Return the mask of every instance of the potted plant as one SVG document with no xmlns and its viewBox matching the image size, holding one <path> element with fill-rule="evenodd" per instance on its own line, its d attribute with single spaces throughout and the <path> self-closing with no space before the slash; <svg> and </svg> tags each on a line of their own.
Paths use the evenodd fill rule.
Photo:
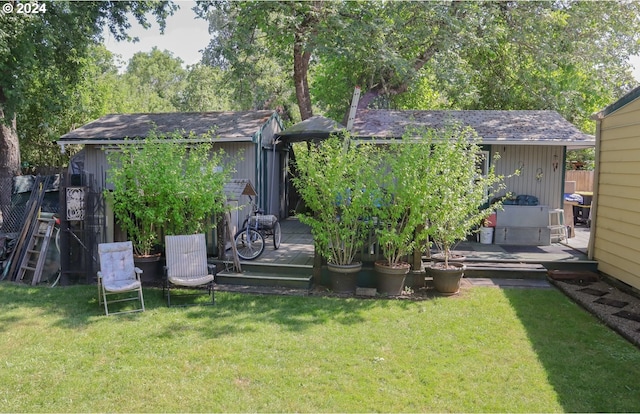
<svg viewBox="0 0 640 414">
<path fill-rule="evenodd" d="M 417 139 L 411 130 L 404 139 L 390 143 L 382 159 L 381 170 L 386 168 L 389 173 L 382 175 L 384 192 L 381 203 L 377 206 L 376 215 L 379 221 L 376 231 L 377 238 L 384 260 L 375 262 L 374 266 L 377 276 L 378 291 L 383 294 L 398 295 L 402 293 L 410 266 L 405 257 L 415 249 L 420 249 L 427 239 L 428 233 L 426 223 L 428 214 L 432 208 L 434 201 L 429 190 L 433 169 L 430 165 L 431 161 L 430 154 L 431 138 L 428 134 Z"/>
<path fill-rule="evenodd" d="M 485 176 L 477 167 L 481 163 L 483 155 L 478 144 L 479 138 L 473 129 L 452 125 L 437 133 L 442 137 L 433 144 L 431 155 L 433 162 L 432 166 L 437 173 L 431 183 L 432 194 L 438 201 L 439 207 L 429 213 L 429 234 L 440 252 L 443 261 L 432 261 L 429 272 L 433 278 L 435 289 L 444 294 L 456 294 L 466 267 L 462 261 L 452 259 L 452 248 L 471 233 L 497 208 L 501 206 L 499 200 L 490 205 L 487 201 L 498 191 L 504 188 L 504 177 L 496 175 L 493 165 Z"/>
<path fill-rule="evenodd" d="M 350 292 L 355 291 L 358 273 L 363 264 L 355 260 L 363 245 L 366 233 L 371 225 L 372 206 L 377 186 L 375 182 L 375 166 L 372 162 L 374 148 L 368 144 L 352 145 L 348 135 L 342 138 L 331 136 L 317 145 L 296 148 L 296 166 L 298 174 L 292 181 L 310 212 L 298 214 L 300 221 L 310 226 L 316 248 L 320 255 L 326 259 L 331 278 L 331 286 L 334 291 Z"/>
<path fill-rule="evenodd" d="M 211 143 L 191 144 L 188 149 L 181 134 L 177 132 L 165 136 L 152 131 L 144 140 L 127 142 L 106 155 L 109 163 L 108 180 L 113 190 L 105 190 L 105 195 L 111 202 L 115 219 L 134 246 L 134 261 L 144 269 L 143 282 L 155 282 L 161 277 L 160 254 L 158 247 L 161 243 L 160 234 L 193 234 L 204 230 L 208 219 L 214 214 L 221 212 L 224 207 L 223 185 L 228 176 L 228 169 L 220 169 L 222 154 L 211 152 Z"/>
</svg>

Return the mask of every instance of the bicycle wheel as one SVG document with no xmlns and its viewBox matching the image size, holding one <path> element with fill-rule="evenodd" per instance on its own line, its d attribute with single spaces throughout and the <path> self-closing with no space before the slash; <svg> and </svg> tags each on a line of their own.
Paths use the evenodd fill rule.
<svg viewBox="0 0 640 414">
<path fill-rule="evenodd" d="M 252 260 L 258 257 L 264 251 L 265 245 L 263 236 L 258 231 L 251 229 L 248 230 L 244 229 L 237 233 L 234 239 L 239 258 L 246 260 Z"/>
<path fill-rule="evenodd" d="M 273 242 L 274 250 L 276 250 L 280 247 L 281 237 L 281 227 L 279 221 L 276 221 L 273 228 Z"/>
</svg>

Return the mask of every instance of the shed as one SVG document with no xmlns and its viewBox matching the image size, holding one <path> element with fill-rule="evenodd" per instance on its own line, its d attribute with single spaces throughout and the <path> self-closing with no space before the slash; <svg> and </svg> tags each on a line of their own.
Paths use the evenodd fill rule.
<svg viewBox="0 0 640 414">
<path fill-rule="evenodd" d="M 547 245 L 551 242 L 550 228 L 550 211 L 564 208 L 564 168 L 567 149 L 587 148 L 595 146 L 595 138 L 582 132 L 556 112 L 547 110 L 474 110 L 454 111 L 436 110 L 432 111 L 412 110 L 357 110 L 351 135 L 355 138 L 382 144 L 392 139 L 398 139 L 413 128 L 424 129 L 440 129 L 452 122 L 473 128 L 481 138 L 481 142 L 487 161 L 483 167 L 486 172 L 496 153 L 501 156 L 495 165 L 495 173 L 506 176 L 513 175 L 517 169 L 521 173 L 506 180 L 507 191 L 517 196 L 535 196 L 520 198 L 527 200 L 537 200 L 537 206 L 505 206 L 504 211 L 499 211 L 496 225 L 495 242 L 502 244 Z"/>
<path fill-rule="evenodd" d="M 146 138 L 152 130 L 162 133 L 180 132 L 184 143 L 189 144 L 212 142 L 215 150 L 223 149 L 227 155 L 234 158 L 235 171 L 232 178 L 249 180 L 255 184 L 255 190 L 259 195 L 258 202 L 263 211 L 282 217 L 286 216 L 284 182 L 288 154 L 286 150 L 276 149 L 273 136 L 282 129 L 282 122 L 277 112 L 266 110 L 236 112 L 149 113 L 139 114 L 113 114 L 104 116 L 62 136 L 57 142 L 63 150 L 66 145 L 78 144 L 83 145 L 82 160 L 75 159 L 70 163 L 75 168 L 74 172 L 93 177 L 96 190 L 100 191 L 109 187 L 107 176 L 109 169 L 106 152 L 115 149 L 126 140 L 130 143 Z M 238 215 L 242 217 L 247 214 L 248 209 Z"/>
<path fill-rule="evenodd" d="M 596 121 L 596 159 L 593 201 L 591 215 L 592 220 L 589 256 L 598 261 L 598 267 L 601 272 L 627 284 L 636 289 L 640 289 L 640 87 L 636 87 L 624 96 L 591 117 Z"/>
</svg>

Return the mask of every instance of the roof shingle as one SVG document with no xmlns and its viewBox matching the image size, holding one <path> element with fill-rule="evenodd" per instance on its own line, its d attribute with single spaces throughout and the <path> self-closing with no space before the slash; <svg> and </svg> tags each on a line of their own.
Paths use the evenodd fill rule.
<svg viewBox="0 0 640 414">
<path fill-rule="evenodd" d="M 401 138 L 408 127 L 441 128 L 453 121 L 473 128 L 482 139 L 483 143 L 562 145 L 577 147 L 587 147 L 595 145 L 595 137 L 585 134 L 555 111 L 539 110 L 478 110 L 456 111 L 441 110 L 437 111 L 402 110 L 360 110 L 357 114 L 352 132 L 353 136 L 378 139 Z"/>
</svg>

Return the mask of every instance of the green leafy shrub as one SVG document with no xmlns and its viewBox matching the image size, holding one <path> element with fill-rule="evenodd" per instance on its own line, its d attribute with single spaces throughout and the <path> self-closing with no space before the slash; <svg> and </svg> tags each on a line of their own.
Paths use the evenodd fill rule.
<svg viewBox="0 0 640 414">
<path fill-rule="evenodd" d="M 299 146 L 296 150 L 296 161 L 298 176 L 293 178 L 293 183 L 310 211 L 299 215 L 300 221 L 310 226 L 318 252 L 330 263 L 341 265 L 350 264 L 362 247 L 368 230 L 372 222 L 372 214 L 378 188 L 375 178 L 377 173 L 374 147 L 369 144 L 356 145 L 347 137 L 342 140 L 335 135 L 318 144 L 307 147 Z"/>
<path fill-rule="evenodd" d="M 501 205 L 500 201 L 488 203 L 498 191 L 504 189 L 504 176 L 496 175 L 493 164 L 484 176 L 479 168 L 484 160 L 479 144 L 480 139 L 475 131 L 469 127 L 464 128 L 458 125 L 451 125 L 440 131 L 429 131 L 427 135 L 437 135 L 437 139 L 432 138 L 431 167 L 434 173 L 431 178 L 430 189 L 432 196 L 437 202 L 437 208 L 433 208 L 429 213 L 429 233 L 437 247 L 443 253 L 446 267 L 451 255 L 451 249 L 455 244 L 464 239 Z"/>
<path fill-rule="evenodd" d="M 143 140 L 119 145 L 116 151 L 110 152 L 107 156 L 110 167 L 107 180 L 113 185 L 113 191 L 105 191 L 105 196 L 112 200 L 114 216 L 133 244 L 135 253 L 139 255 L 150 255 L 161 231 L 167 234 L 189 234 L 198 233 L 216 225 L 208 220 L 213 215 L 224 212 L 225 206 L 223 187 L 229 176 L 230 170 L 223 162 L 224 153 L 220 150 L 216 152 L 212 151 L 212 143 L 189 143 L 178 131 L 164 136 L 153 131 Z"/>
</svg>

